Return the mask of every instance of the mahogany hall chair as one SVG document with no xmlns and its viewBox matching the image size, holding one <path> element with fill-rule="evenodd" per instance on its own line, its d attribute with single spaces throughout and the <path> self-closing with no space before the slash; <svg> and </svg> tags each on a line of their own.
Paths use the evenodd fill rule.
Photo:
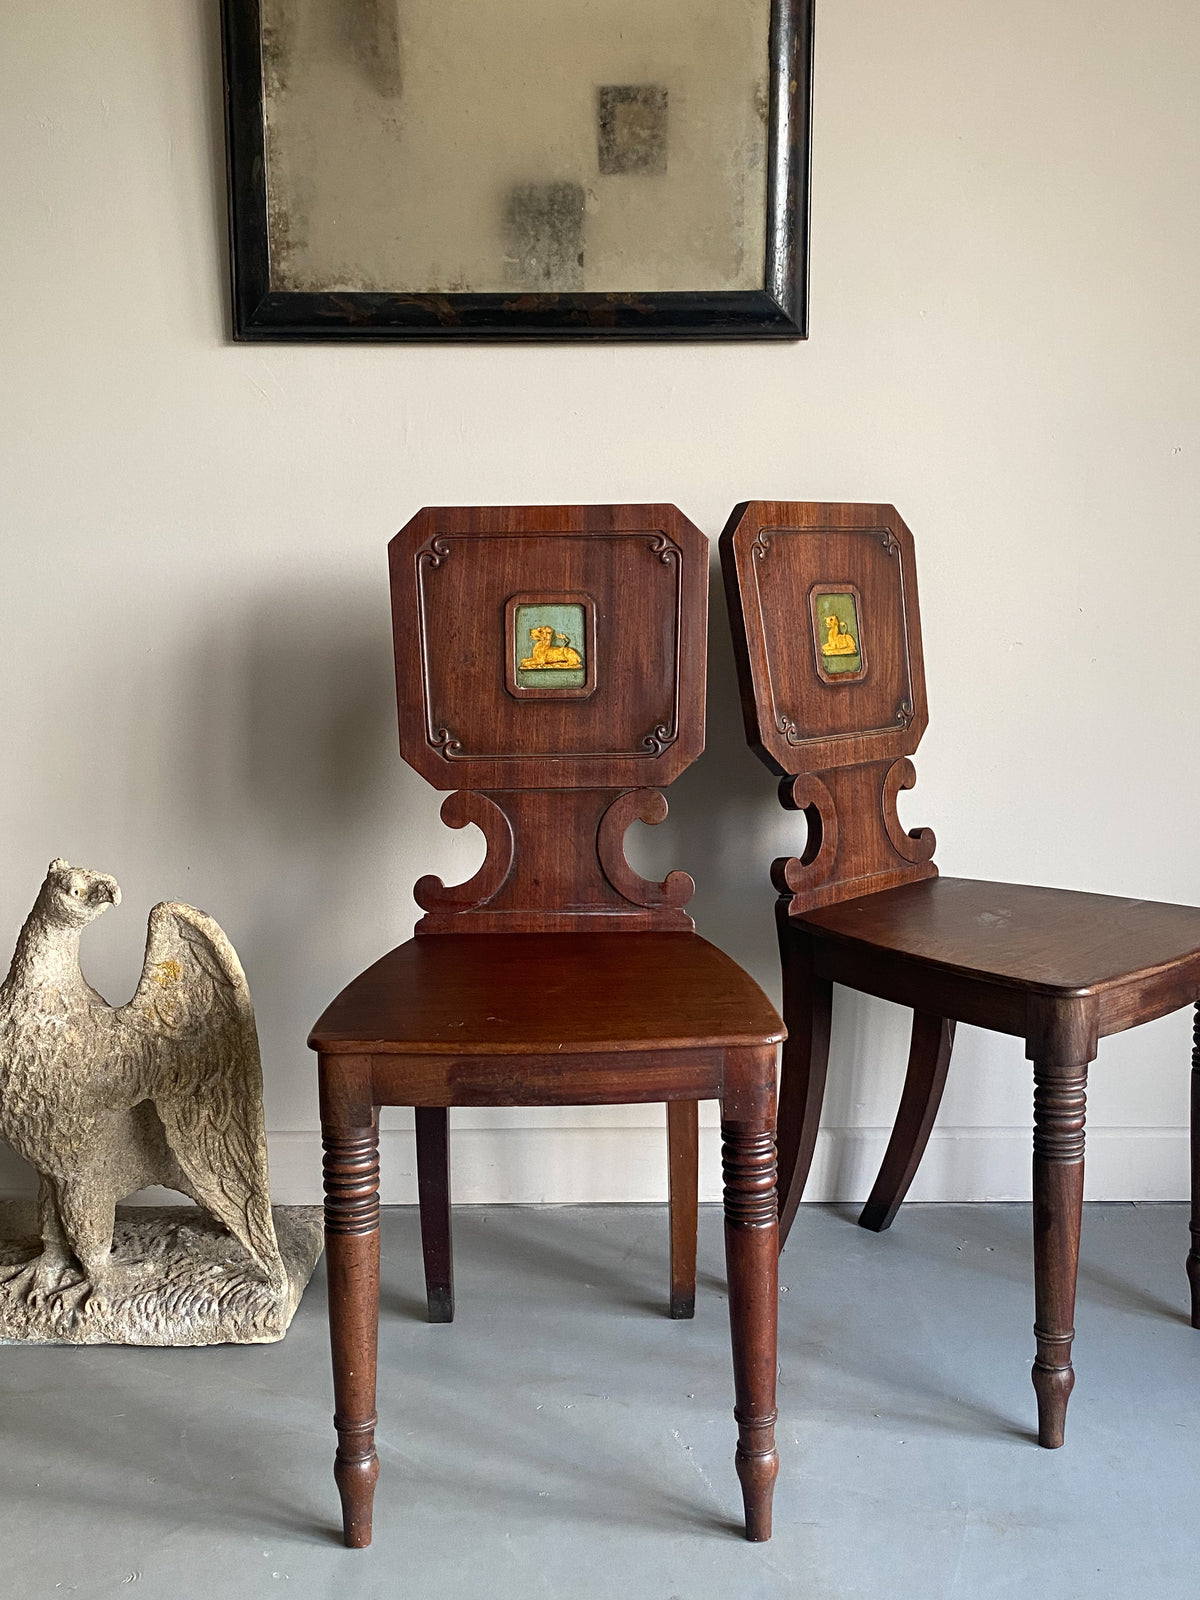
<svg viewBox="0 0 1200 1600">
<path fill-rule="evenodd" d="M 416 1107 L 419 1187 L 431 1312 L 443 1321 L 452 1314 L 446 1108 L 666 1102 L 672 1114 L 673 1245 L 689 1262 L 673 1262 L 673 1308 L 694 1282 L 696 1101 L 721 1100 L 726 1243 L 738 1437 L 736 1456 L 749 1539 L 769 1539 L 777 1456 L 774 1448 L 778 1225 L 775 1173 L 776 1051 L 783 1025 L 759 986 L 728 957 L 697 935 L 684 907 L 694 888 L 685 872 L 651 883 L 629 867 L 622 842 L 632 821 L 661 822 L 667 809 L 661 791 L 703 750 L 708 540 L 672 506 L 423 509 L 390 543 L 390 562 L 401 754 L 433 787 L 451 790 L 440 814 L 451 828 L 476 823 L 487 841 L 486 860 L 469 882 L 450 887 L 427 875 L 413 891 L 424 914 L 414 936 L 355 979 L 328 1008 L 309 1036 L 319 1062 L 330 1318 L 338 1443 L 335 1466 L 347 1545 L 368 1545 L 378 1464 L 374 1443 L 379 1274 L 378 1107 Z"/>
<path fill-rule="evenodd" d="M 826 1074 L 833 982 L 908 1006 L 914 1013 L 907 1074 L 894 1131 L 860 1223 L 876 1231 L 889 1227 L 917 1170 L 938 1109 L 958 1021 L 1021 1037 L 1033 1068 L 1033 1209 L 1036 1359 L 1032 1371 L 1043 1447 L 1061 1446 L 1073 1375 L 1071 1350 L 1082 1199 L 1086 1079 L 1099 1039 L 1200 1000 L 1200 909 L 1039 887 L 941 878 L 933 862 L 934 836 L 928 828 L 905 833 L 896 816 L 897 793 L 916 782 L 911 761 L 927 722 L 913 541 L 894 508 L 884 505 L 753 502 L 736 507 L 720 541 L 748 741 L 780 780 L 780 802 L 808 819 L 803 853 L 773 863 L 788 1042 L 784 1046 L 779 1115 L 781 1242 L 793 1221 L 813 1156 Z M 1200 1322 L 1200 1011 L 1192 1077 L 1193 1245 L 1187 1261 L 1194 1327 Z"/>
</svg>

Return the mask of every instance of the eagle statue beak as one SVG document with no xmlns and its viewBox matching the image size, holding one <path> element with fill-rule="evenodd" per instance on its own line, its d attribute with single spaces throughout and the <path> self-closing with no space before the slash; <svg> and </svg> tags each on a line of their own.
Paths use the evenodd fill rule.
<svg viewBox="0 0 1200 1600">
<path fill-rule="evenodd" d="M 93 903 L 103 903 L 118 906 L 121 900 L 121 891 L 115 880 L 105 875 L 97 878 L 90 891 L 89 898 Z"/>
</svg>

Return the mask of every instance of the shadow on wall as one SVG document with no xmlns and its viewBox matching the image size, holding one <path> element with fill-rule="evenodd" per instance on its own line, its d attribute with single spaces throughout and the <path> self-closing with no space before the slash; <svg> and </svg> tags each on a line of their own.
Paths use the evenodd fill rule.
<svg viewBox="0 0 1200 1600">
<path fill-rule="evenodd" d="M 269 1126 L 273 1131 L 312 1128 L 316 1120 L 315 1073 L 305 1041 L 308 1028 L 344 982 L 410 933 L 416 910 L 410 888 L 423 871 L 442 871 L 451 882 L 470 875 L 483 846 L 441 827 L 437 815 L 441 797 L 402 762 L 397 743 L 393 660 L 386 572 L 372 580 L 271 580 L 256 592 L 237 595 L 207 584 L 160 620 L 150 643 L 137 629 L 77 667 L 79 695 L 95 705 L 106 739 L 93 810 L 77 793 L 74 833 L 87 864 L 116 870 L 124 883 L 126 905 L 89 935 L 82 959 L 89 978 L 114 1005 L 129 999 L 140 973 L 146 914 L 153 899 L 179 898 L 209 909 L 233 941 L 250 979 L 262 1049 Z M 0 1143 L 0 1193 L 30 1193 L 35 1185 L 31 1170 Z M 113 705 L 121 711 L 102 723 L 99 709 Z"/>
<path fill-rule="evenodd" d="M 660 878 L 676 866 L 689 872 L 697 882 L 696 894 L 688 908 L 701 932 L 747 968 L 778 1003 L 779 978 L 774 919 L 775 891 L 770 880 L 770 863 L 777 854 L 793 853 L 803 847 L 804 819 L 780 812 L 775 796 L 775 780 L 746 745 L 730 631 L 719 571 L 714 567 L 710 582 L 706 741 L 705 753 L 667 789 L 669 818 L 655 828 L 636 823 L 627 836 L 628 854 L 642 872 Z"/>
<path fill-rule="evenodd" d="M 802 854 L 807 829 L 803 815 L 783 811 L 777 800 L 777 781 L 746 743 L 729 622 L 719 569 L 714 567 L 710 582 L 706 745 L 704 754 L 668 790 L 670 816 L 655 829 L 636 823 L 627 837 L 628 855 L 642 873 L 660 878 L 676 866 L 689 871 L 697 882 L 696 894 L 689 907 L 699 931 L 750 971 L 778 1007 L 781 987 L 775 921 L 776 893 L 769 874 L 775 857 Z M 823 1122 L 832 1127 L 854 1126 L 858 1120 L 855 1109 L 867 1085 L 869 1046 L 879 1038 L 878 1020 L 868 1015 L 871 1002 L 849 991 L 837 989 L 830 1073 Z M 846 1140 L 834 1140 L 825 1169 L 831 1193 L 843 1192 L 853 1151 Z"/>
<path fill-rule="evenodd" d="M 112 805 L 96 816 L 94 835 L 136 852 L 126 882 L 200 902 L 227 928 L 251 978 L 263 1051 L 270 1128 L 309 1129 L 316 1119 L 312 1063 L 304 1042 L 307 1028 L 343 983 L 412 931 L 412 885 L 424 871 L 461 883 L 483 858 L 478 830 L 449 831 L 437 820 L 441 796 L 403 763 L 398 750 L 387 583 L 373 578 L 333 580 L 314 575 L 307 581 L 273 580 L 256 593 L 234 599 L 208 588 L 171 622 L 169 653 L 97 662 L 99 701 L 122 693 L 131 711 L 115 732 L 116 769 L 109 774 Z M 771 777 L 745 745 L 727 620 L 719 585 L 713 585 L 707 753 L 670 788 L 671 816 L 657 830 L 635 825 L 628 842 L 639 869 L 660 876 L 681 865 L 698 880 L 693 910 L 700 930 L 754 973 L 770 994 L 779 995 L 769 862 L 802 845 L 803 822 L 779 810 Z M 146 905 L 133 893 L 119 961 L 97 974 L 101 990 L 119 1001 L 133 990 Z M 849 1125 L 858 1087 L 858 1069 L 833 1074 L 829 1120 Z M 859 1060 L 859 1013 L 840 995 L 837 1057 Z M 0 1170 L 0 1190 L 29 1189 L 14 1158 Z"/>
<path fill-rule="evenodd" d="M 179 754 L 184 785 L 198 811 L 209 818 L 227 813 L 284 844 L 321 842 L 336 849 L 353 826 L 372 814 L 387 786 L 396 749 L 392 654 L 386 593 L 367 585 L 332 592 L 325 585 L 270 592 L 233 617 L 212 622 L 183 668 L 192 693 Z"/>
<path fill-rule="evenodd" d="M 397 744 L 393 662 L 386 582 L 332 587 L 323 583 L 272 590 L 231 615 L 213 617 L 181 660 L 177 741 L 169 765 L 181 832 L 207 841 L 211 880 L 238 914 L 236 943 L 252 979 L 265 1059 L 302 1060 L 305 1031 L 334 993 L 356 972 L 409 934 L 415 910 L 410 887 L 423 870 L 437 870 L 443 854 L 424 844 L 442 831 L 436 817 L 440 797 L 401 761 Z M 311 1121 L 311 1108 L 298 1097 L 285 1126 Z"/>
</svg>

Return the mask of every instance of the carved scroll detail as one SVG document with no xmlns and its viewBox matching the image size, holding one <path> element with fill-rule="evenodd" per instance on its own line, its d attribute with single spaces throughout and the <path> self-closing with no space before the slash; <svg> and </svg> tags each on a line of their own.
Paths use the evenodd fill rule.
<svg viewBox="0 0 1200 1600">
<path fill-rule="evenodd" d="M 629 864 L 624 853 L 624 836 L 630 824 L 636 820 L 653 825 L 665 820 L 668 810 L 667 802 L 660 790 L 645 788 L 621 793 L 604 812 L 599 825 L 596 844 L 601 867 L 609 883 L 628 901 L 637 906 L 681 908 L 692 898 L 696 886 L 688 873 L 674 870 L 660 883 L 640 877 Z"/>
<path fill-rule="evenodd" d="M 912 761 L 905 757 L 894 762 L 886 774 L 881 797 L 883 823 L 895 851 L 905 860 L 917 863 L 930 861 L 937 846 L 934 831 L 928 827 L 904 832 L 899 821 L 896 806 L 898 792 L 914 788 L 916 781 L 916 773 Z"/>
<path fill-rule="evenodd" d="M 816 888 L 829 877 L 837 860 L 838 838 L 838 821 L 835 801 L 827 785 L 816 774 L 806 773 L 780 781 L 780 802 L 786 810 L 804 811 L 808 825 L 808 837 L 802 856 L 776 859 L 772 867 L 772 880 L 778 892 L 796 894 Z"/>
<path fill-rule="evenodd" d="M 417 554 L 418 568 L 423 565 L 433 568 L 438 568 L 450 553 L 450 545 L 446 537 L 442 535 L 435 535 Z"/>
<path fill-rule="evenodd" d="M 416 902 L 425 911 L 461 911 L 477 907 L 494 896 L 508 877 L 514 858 L 514 837 L 511 823 L 503 811 L 483 792 L 457 791 L 448 795 L 441 808 L 441 818 L 450 827 L 460 829 L 472 823 L 481 828 L 487 843 L 487 854 L 478 872 L 464 883 L 447 887 L 439 876 L 427 875 L 418 880 L 413 891 Z"/>
<path fill-rule="evenodd" d="M 675 741 L 678 736 L 678 729 L 669 721 L 664 720 L 658 722 L 650 732 L 646 734 L 642 740 L 642 746 L 656 756 L 661 755 L 666 748 Z"/>
</svg>

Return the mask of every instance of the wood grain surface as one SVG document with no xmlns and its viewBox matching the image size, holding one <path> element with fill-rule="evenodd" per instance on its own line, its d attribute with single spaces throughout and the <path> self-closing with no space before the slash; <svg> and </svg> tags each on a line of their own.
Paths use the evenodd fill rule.
<svg viewBox="0 0 1200 1600">
<path fill-rule="evenodd" d="M 877 1231 L 889 1227 L 919 1167 L 946 1083 L 957 1021 L 1021 1036 L 1034 1071 L 1033 1206 L 1036 1359 L 1033 1370 L 1041 1445 L 1061 1446 L 1074 1375 L 1070 1360 L 1082 1200 L 1087 1068 L 1102 1038 L 1200 1000 L 1200 908 L 1049 888 L 938 877 L 930 830 L 903 831 L 896 812 L 897 794 L 916 783 L 912 760 L 927 720 L 913 537 L 891 506 L 750 502 L 736 508 L 720 539 L 748 742 L 777 775 L 784 808 L 804 813 L 807 829 L 800 851 L 773 864 L 786 1026 L 779 1117 L 779 1184 L 782 1239 L 795 1218 L 815 1148 L 829 1049 L 832 985 L 840 984 L 909 1006 L 914 1014 L 909 1062 L 899 1111 L 880 1173 L 859 1221 Z M 1193 1246 L 1188 1258 L 1193 1323 L 1200 1326 L 1200 1077 L 1193 1067 Z"/>
<path fill-rule="evenodd" d="M 369 1544 L 378 1462 L 373 1443 L 378 1279 L 378 1106 L 416 1107 L 418 1181 L 430 1320 L 449 1321 L 453 1314 L 449 1106 L 667 1103 L 671 1217 L 670 1315 L 689 1317 L 695 1306 L 697 1100 L 720 1098 L 725 1121 L 727 1249 L 740 1476 L 749 1539 L 769 1538 L 777 1459 L 774 1442 L 777 1293 L 776 1051 L 783 1025 L 756 982 L 696 933 L 684 908 L 695 886 L 683 871 L 653 883 L 634 872 L 623 851 L 630 824 L 660 822 L 668 809 L 660 790 L 703 750 L 708 542 L 673 506 L 425 509 L 390 544 L 400 743 L 403 756 L 436 787 L 453 789 L 441 811 L 450 827 L 479 826 L 488 847 L 483 864 L 466 883 L 448 886 L 429 874 L 413 890 L 424 915 L 414 936 L 350 982 L 314 1026 L 326 1151 L 330 1312 L 339 1444 L 336 1471 L 347 1544 Z"/>
</svg>

